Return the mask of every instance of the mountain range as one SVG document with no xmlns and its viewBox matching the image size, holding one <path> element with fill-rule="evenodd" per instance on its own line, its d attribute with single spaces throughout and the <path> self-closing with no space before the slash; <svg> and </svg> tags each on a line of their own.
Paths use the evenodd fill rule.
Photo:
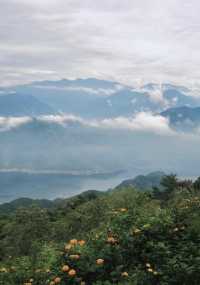
<svg viewBox="0 0 200 285">
<path fill-rule="evenodd" d="M 126 86 L 119 83 L 91 78 L 87 79 L 48 81 L 35 82 L 30 84 L 7 88 L 1 88 L 0 105 L 0 116 L 34 116 L 48 114 L 64 114 L 62 113 L 72 114 L 86 118 L 110 118 L 122 116 L 128 117 L 136 113 L 144 111 L 155 112 L 162 112 L 170 108 L 175 108 L 184 106 L 193 107 L 200 106 L 200 98 L 190 96 L 190 91 L 186 88 L 165 84 L 162 85 L 150 84 L 137 88 Z"/>
<path fill-rule="evenodd" d="M 107 191 L 88 190 L 76 195 L 72 195 L 72 197 L 68 198 L 58 198 L 53 200 L 43 199 L 20 198 L 19 198 L 7 203 L 0 204 L 0 214 L 4 214 L 13 212 L 22 207 L 30 207 L 34 205 L 43 208 L 51 209 L 57 207 L 64 207 L 67 205 L 71 205 L 81 200 L 91 200 L 105 193 L 112 191 L 112 192 L 122 188 L 131 187 L 137 189 L 141 191 L 145 191 L 152 190 L 153 187 L 157 187 L 160 188 L 160 184 L 161 180 L 166 173 L 158 171 L 145 175 L 139 175 L 132 179 L 122 181 L 121 183 L 112 189 Z"/>
<path fill-rule="evenodd" d="M 175 172 L 182 176 L 196 176 L 200 167 L 199 154 L 199 141 L 198 136 L 182 137 L 182 132 L 195 134 L 200 124 L 200 98 L 191 96 L 191 91 L 183 87 L 166 84 L 160 85 L 150 84 L 136 88 L 113 82 L 91 78 L 87 79 L 48 81 L 42 81 L 14 87 L 0 88 L 0 176 L 1 202 L 9 201 L 18 197 L 43 198 L 68 197 L 86 189 L 103 189 L 112 188 L 128 177 L 141 173 L 148 173 L 160 168 L 166 172 Z M 107 175 L 106 180 L 95 176 L 99 173 Z M 75 173 L 82 175 L 68 175 Z"/>
</svg>

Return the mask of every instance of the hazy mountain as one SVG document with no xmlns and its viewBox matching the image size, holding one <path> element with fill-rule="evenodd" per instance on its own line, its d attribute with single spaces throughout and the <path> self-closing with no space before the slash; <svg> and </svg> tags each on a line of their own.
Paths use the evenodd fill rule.
<svg viewBox="0 0 200 285">
<path fill-rule="evenodd" d="M 122 116 L 129 116 L 140 111 L 148 111 L 159 112 L 166 109 L 166 107 L 174 107 L 186 105 L 191 106 L 195 106 L 200 105 L 200 99 L 188 96 L 189 92 L 186 88 L 164 84 L 161 86 L 154 84 L 149 84 L 141 87 L 140 89 L 131 87 L 114 82 L 90 78 L 88 79 L 66 80 L 66 79 L 55 81 L 47 81 L 35 82 L 30 84 L 9 88 L 5 88 L 2 92 L 9 95 L 11 93 L 15 92 L 28 100 L 35 98 L 44 104 L 50 106 L 51 110 L 47 109 L 43 110 L 38 105 L 38 113 L 43 113 L 60 112 L 73 114 L 84 117 L 102 118 Z M 33 104 L 33 110 L 29 109 L 31 104 L 27 102 L 22 102 L 21 106 L 24 106 L 24 114 L 35 114 L 36 111 Z M 9 114 L 19 113 L 14 109 L 10 109 Z M 17 99 L 15 96 L 12 100 Z M 18 106 L 16 101 L 16 108 Z"/>
<path fill-rule="evenodd" d="M 0 95 L 0 116 L 12 116 L 10 117 L 17 116 L 36 116 L 41 115 L 54 114 L 55 113 L 51 107 L 47 104 L 28 94 L 14 93 L 16 94 L 12 94 Z"/>
<path fill-rule="evenodd" d="M 46 209 L 51 209 L 59 207 L 61 208 L 59 209 L 73 207 L 77 204 L 79 204 L 95 199 L 100 196 L 104 194 L 105 193 L 100 191 L 94 190 L 89 190 L 79 194 L 66 199 L 63 199 L 59 198 L 54 200 L 40 199 L 20 198 L 14 200 L 10 202 L 6 203 L 0 205 L 0 214 L 3 214 L 1 215 L 12 213 L 16 211 L 17 209 L 22 208 L 28 208 L 34 206 Z"/>
<path fill-rule="evenodd" d="M 166 173 L 162 172 L 158 171 L 159 172 L 153 172 L 147 175 L 139 175 L 132 179 L 129 179 L 124 181 L 120 184 L 117 187 L 117 188 L 122 187 L 132 186 L 141 189 L 151 189 L 154 187 L 160 187 L 160 183 L 162 179 L 165 174 Z"/>
<path fill-rule="evenodd" d="M 192 130 L 197 127 L 200 126 L 200 107 L 193 108 L 186 106 L 181 106 L 183 107 L 172 108 L 168 109 L 165 111 L 161 113 L 161 115 L 168 118 L 170 122 L 171 125 L 177 128 L 179 128 L 187 130 Z"/>
<path fill-rule="evenodd" d="M 97 173 L 89 174 L 85 173 L 76 174 L 59 171 L 40 171 L 12 170 L 0 171 L 0 204 L 16 199 L 19 197 L 26 197 L 34 199 L 46 199 L 65 198 L 73 196 L 82 192 L 88 189 L 95 189 L 106 190 L 113 184 L 111 183 L 117 184 L 122 179 L 118 178 L 116 183 L 113 182 L 119 174 L 119 172 L 107 173 Z M 25 203 L 27 202 L 25 199 Z"/>
<path fill-rule="evenodd" d="M 171 115 L 172 108 L 164 112 L 167 106 L 175 106 L 183 104 L 198 106 L 198 100 L 188 95 L 188 91 L 182 87 L 167 85 L 160 86 L 151 84 L 135 89 L 118 83 L 93 79 L 79 79 L 75 80 L 45 81 L 9 88 L 2 88 L 0 98 L 0 116 L 33 116 L 25 123 L 8 118 L 0 120 L 0 185 L 1 189 L 0 201 L 6 201 L 23 196 L 35 198 L 51 198 L 69 196 L 86 189 L 103 189 L 112 188 L 131 175 L 137 175 L 142 172 L 148 173 L 156 169 L 162 169 L 167 172 L 174 171 L 181 175 L 196 176 L 200 166 L 199 155 L 199 141 L 195 138 L 190 138 L 189 142 L 178 135 L 170 136 L 161 134 L 142 127 L 138 130 L 124 127 L 124 117 L 129 117 L 140 111 L 149 111 L 166 116 L 171 116 L 171 125 L 176 122 L 178 116 Z M 62 122 L 61 116 L 40 119 L 39 115 L 56 114 L 62 112 L 78 115 L 78 119 Z M 116 121 L 111 119 L 111 127 L 106 128 L 106 119 L 110 117 L 120 117 L 120 124 L 115 125 Z M 99 173 L 109 174 L 105 180 L 88 174 L 92 174 Z M 124 173 L 120 176 L 110 174 L 122 169 Z M 193 120 L 198 121 L 197 116 L 186 115 Z M 69 176 L 75 172 L 84 176 Z M 125 121 L 125 125 L 131 125 L 131 120 Z M 57 175 L 52 175 L 51 172 L 57 172 Z M 190 111 L 191 107 L 183 107 Z M 188 153 L 188 144 L 191 148 Z M 35 169 L 39 172 L 34 174 Z M 48 174 L 42 171 L 47 170 Z M 105 127 L 102 127 L 102 121 Z"/>
</svg>

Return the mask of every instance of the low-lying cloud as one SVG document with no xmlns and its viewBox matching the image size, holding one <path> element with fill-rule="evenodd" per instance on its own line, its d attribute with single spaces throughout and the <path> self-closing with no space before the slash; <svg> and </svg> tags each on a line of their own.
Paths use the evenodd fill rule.
<svg viewBox="0 0 200 285">
<path fill-rule="evenodd" d="M 28 117 L 0 117 L 0 131 L 6 131 L 16 128 L 20 127 L 31 122 L 32 122 L 33 119 L 32 118 L 27 116 Z"/>
<path fill-rule="evenodd" d="M 84 127 L 98 128 L 105 129 L 122 130 L 126 130 L 138 132 L 150 132 L 155 133 L 161 135 L 171 135 L 175 132 L 170 128 L 168 119 L 163 117 L 159 115 L 154 115 L 150 113 L 145 112 L 141 112 L 132 117 L 125 117 L 107 118 L 99 120 L 93 119 L 88 120 L 77 116 L 71 115 L 49 115 L 34 117 L 0 117 L 0 131 L 6 131 L 11 130 L 36 121 L 45 124 L 56 124 L 65 127 L 74 123 L 81 125 Z"/>
<path fill-rule="evenodd" d="M 34 88 L 37 88 L 45 90 L 51 90 L 74 92 L 80 92 L 85 93 L 90 95 L 105 96 L 110 96 L 114 94 L 118 91 L 122 90 L 125 87 L 121 86 L 123 85 L 117 84 L 113 87 L 115 88 L 95 88 L 80 86 L 62 86 L 64 87 L 56 86 L 52 86 L 35 85 Z"/>
</svg>

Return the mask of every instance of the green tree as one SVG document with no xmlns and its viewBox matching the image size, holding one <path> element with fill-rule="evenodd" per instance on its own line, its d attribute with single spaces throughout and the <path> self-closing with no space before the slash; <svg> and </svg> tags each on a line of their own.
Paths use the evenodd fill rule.
<svg viewBox="0 0 200 285">
<path fill-rule="evenodd" d="M 200 190 L 200 177 L 198 177 L 193 184 L 194 189 L 196 190 Z"/>
</svg>

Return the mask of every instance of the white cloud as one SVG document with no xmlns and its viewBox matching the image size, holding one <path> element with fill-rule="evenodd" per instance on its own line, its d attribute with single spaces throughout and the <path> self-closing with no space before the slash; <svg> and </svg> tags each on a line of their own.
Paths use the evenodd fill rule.
<svg viewBox="0 0 200 285">
<path fill-rule="evenodd" d="M 39 122 L 47 124 L 58 124 L 64 127 L 72 123 L 76 123 L 86 127 L 106 129 L 121 130 L 127 130 L 135 132 L 150 132 L 155 133 L 161 135 L 171 135 L 175 133 L 170 129 L 168 119 L 158 115 L 154 115 L 150 113 L 141 112 L 133 117 L 125 118 L 127 117 L 120 117 L 98 120 L 93 119 L 89 120 L 77 116 L 71 115 L 53 115 L 39 116 L 35 118 L 29 117 L 23 117 L 19 118 L 15 117 L 0 117 L 0 131 L 7 131 L 12 129 L 17 128 L 25 124 L 27 124 L 36 120 Z"/>
<path fill-rule="evenodd" d="M 0 18 L 3 24 L 0 28 L 1 45 L 0 46 L 1 84 L 13 84 L 41 79 L 93 77 L 108 79 L 130 84 L 133 86 L 139 82 L 153 82 L 160 83 L 164 81 L 188 86 L 192 83 L 195 87 L 199 82 L 200 74 L 199 66 L 200 62 L 200 20 L 199 16 L 200 2 L 196 0 L 168 0 L 161 3 L 157 0 L 143 0 L 139 1 L 125 0 L 104 0 L 100 1 L 96 0 L 9 0 L 1 0 Z M 52 71 L 48 72 L 31 73 L 21 72 L 25 70 Z"/>
<path fill-rule="evenodd" d="M 133 117 L 129 118 L 123 117 L 119 117 L 111 119 L 104 119 L 95 123 L 93 123 L 94 126 L 104 128 L 117 129 L 121 129 L 133 131 L 146 132 L 150 132 L 162 135 L 172 135 L 174 132 L 170 129 L 168 119 L 165 118 L 159 115 L 153 115 L 150 113 L 145 112 L 141 112 L 139 113 Z"/>
<path fill-rule="evenodd" d="M 32 120 L 32 118 L 28 117 L 0 117 L 0 131 L 7 131 L 14 128 L 17 128 L 21 126 L 31 122 Z"/>
<path fill-rule="evenodd" d="M 111 89 L 112 88 L 95 88 L 80 86 L 52 86 L 54 85 L 48 86 L 38 85 L 34 85 L 34 88 L 45 89 L 53 90 L 66 91 L 76 91 L 85 93 L 93 95 L 104 96 L 110 96 L 116 93 L 116 92 L 122 89 L 123 87 L 121 86 L 121 89 L 119 89 L 119 87 L 120 85 L 116 85 L 115 88 Z"/>
</svg>

